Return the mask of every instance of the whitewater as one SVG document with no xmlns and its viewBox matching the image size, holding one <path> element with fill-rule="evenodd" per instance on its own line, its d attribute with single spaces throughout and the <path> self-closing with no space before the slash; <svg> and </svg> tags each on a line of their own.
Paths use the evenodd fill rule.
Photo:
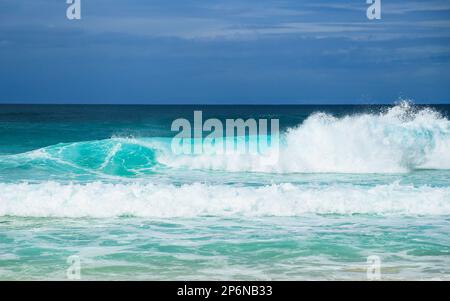
<svg viewBox="0 0 450 301">
<path fill-rule="evenodd" d="M 300 216 L 307 213 L 330 214 L 340 214 L 429 215 L 450 215 L 450 188 L 417 187 L 394 184 L 366 188 L 351 186 L 331 185 L 324 187 L 307 187 L 284 184 L 259 187 L 238 187 L 219 185 L 194 184 L 181 186 L 144 184 L 109 184 L 97 183 L 64 185 L 52 182 L 41 184 L 0 184 L 2 195 L 0 205 L 0 215 L 6 216 L 53 217 L 94 217 L 98 218 L 127 216 L 160 218 L 216 216 L 232 217 L 285 216 Z"/>
</svg>

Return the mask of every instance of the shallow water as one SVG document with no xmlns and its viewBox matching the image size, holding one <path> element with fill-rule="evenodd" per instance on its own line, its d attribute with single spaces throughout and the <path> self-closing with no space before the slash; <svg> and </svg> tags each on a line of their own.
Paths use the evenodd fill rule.
<svg viewBox="0 0 450 301">
<path fill-rule="evenodd" d="M 76 253 L 80 258 L 82 279 L 90 280 L 147 279 L 153 280 L 198 279 L 278 280 L 343 279 L 365 280 L 368 266 L 367 257 L 373 255 L 380 256 L 382 279 L 449 279 L 450 267 L 450 243 L 448 233 L 450 222 L 448 217 L 423 217 L 419 218 L 367 216 L 361 215 L 344 216 L 336 215 L 305 215 L 300 217 L 220 218 L 215 217 L 160 219 L 121 218 L 111 219 L 65 219 L 4 217 L 0 219 L 0 271 L 3 279 L 62 279 L 66 277 L 67 257 Z"/>
</svg>

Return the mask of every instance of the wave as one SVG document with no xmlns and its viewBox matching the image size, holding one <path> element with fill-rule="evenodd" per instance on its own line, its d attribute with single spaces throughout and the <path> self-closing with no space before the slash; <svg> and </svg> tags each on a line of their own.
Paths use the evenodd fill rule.
<svg viewBox="0 0 450 301">
<path fill-rule="evenodd" d="M 141 141 L 137 139 L 125 138 L 112 138 L 104 140 L 57 144 L 25 153 L 12 155 L 0 156 L 0 170 L 30 170 L 46 172 L 53 174 L 92 174 L 100 176 L 110 175 L 115 176 L 134 176 L 146 173 L 151 173 L 153 168 L 157 165 L 156 155 L 158 147 L 155 138 L 149 139 L 153 141 L 152 145 L 146 144 L 145 139 Z"/>
<path fill-rule="evenodd" d="M 350 115 L 339 118 L 323 113 L 317 113 L 310 116 L 301 124 L 282 133 L 277 162 L 267 165 L 260 157 L 253 155 L 222 155 L 218 154 L 206 155 L 175 155 L 170 148 L 171 138 L 113 138 L 99 141 L 81 142 L 55 145 L 23 154 L 0 156 L 0 170 L 37 169 L 51 173 L 65 173 L 78 174 L 91 173 L 100 175 L 133 176 L 158 172 L 158 168 L 213 170 L 236 172 L 301 173 L 401 173 L 419 169 L 450 169 L 450 121 L 430 108 L 419 109 L 405 102 L 381 112 Z"/>
<path fill-rule="evenodd" d="M 236 171 L 269 172 L 284 173 L 402 173 L 417 169 L 450 169 L 450 121 L 431 108 L 418 109 L 406 101 L 383 112 L 351 115 L 339 118 L 323 113 L 317 113 L 310 116 L 301 124 L 295 128 L 289 129 L 281 135 L 281 143 L 279 153 L 279 161 L 275 164 L 262 164 L 258 157 L 252 156 L 210 156 L 206 155 L 194 156 L 181 156 L 164 158 L 164 164 L 174 167 Z"/>
<path fill-rule="evenodd" d="M 317 114 L 309 118 L 298 128 L 290 130 L 287 136 L 287 144 L 292 148 L 289 150 L 300 150 L 299 152 L 289 151 L 284 155 L 289 163 L 284 169 L 295 170 L 349 172 L 377 172 L 381 173 L 396 172 L 405 172 L 416 169 L 450 169 L 450 121 L 442 116 L 437 112 L 428 108 L 419 110 L 405 102 L 386 111 L 375 114 L 363 114 L 345 117 L 340 119 L 324 114 Z"/>
<path fill-rule="evenodd" d="M 37 184 L 22 183 L 18 184 L 0 184 L 0 216 L 43 217 L 68 217 L 75 218 L 88 217 L 101 218 L 127 216 L 163 218 L 170 217 L 221 216 L 237 217 L 242 216 L 298 216 L 309 213 L 318 214 L 366 214 L 389 215 L 450 215 L 450 187 L 437 187 L 401 185 L 397 183 L 370 187 L 352 185 L 308 186 L 297 186 L 289 183 L 256 187 L 240 187 L 225 185 L 210 185 L 197 183 L 178 186 L 167 184 L 112 184 L 96 182 L 85 184 L 72 184 L 66 185 L 55 182 L 45 182 Z"/>
</svg>

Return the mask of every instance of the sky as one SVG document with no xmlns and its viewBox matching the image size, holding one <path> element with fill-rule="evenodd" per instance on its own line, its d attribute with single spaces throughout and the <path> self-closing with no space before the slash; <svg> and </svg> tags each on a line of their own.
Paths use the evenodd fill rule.
<svg viewBox="0 0 450 301">
<path fill-rule="evenodd" d="M 66 0 L 0 0 L 0 103 L 26 103 L 199 104 L 287 104 L 392 103 L 404 98 L 419 103 L 450 103 L 450 0 L 382 0 L 381 20 L 369 20 L 366 15 L 368 5 L 365 0 L 109 0 L 81 0 L 81 20 L 68 20 L 66 16 Z"/>
</svg>

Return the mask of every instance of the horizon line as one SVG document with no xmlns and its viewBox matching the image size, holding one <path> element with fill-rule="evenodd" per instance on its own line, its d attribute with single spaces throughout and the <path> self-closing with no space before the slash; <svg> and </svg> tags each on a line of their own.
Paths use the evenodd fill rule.
<svg viewBox="0 0 450 301">
<path fill-rule="evenodd" d="M 205 106 L 234 106 L 238 105 L 249 106 L 276 106 L 303 105 L 307 106 L 322 105 L 362 105 L 360 106 L 369 105 L 396 105 L 402 101 L 396 101 L 394 102 L 370 102 L 365 103 L 345 102 L 329 103 L 325 102 L 315 103 L 297 103 L 293 102 L 271 103 L 248 103 L 222 102 L 206 103 L 202 102 L 198 103 L 171 102 L 167 103 L 162 103 L 158 102 L 152 103 L 138 103 L 134 102 L 130 103 L 91 102 L 93 103 L 77 102 L 60 103 L 46 102 L 0 102 L 0 105 L 53 105 L 57 106 L 72 105 L 101 105 L 124 106 L 150 106 L 155 105 L 162 106 L 196 106 L 200 105 Z M 414 105 L 450 105 L 450 101 L 444 102 L 435 102 L 431 103 L 408 101 Z"/>
</svg>

